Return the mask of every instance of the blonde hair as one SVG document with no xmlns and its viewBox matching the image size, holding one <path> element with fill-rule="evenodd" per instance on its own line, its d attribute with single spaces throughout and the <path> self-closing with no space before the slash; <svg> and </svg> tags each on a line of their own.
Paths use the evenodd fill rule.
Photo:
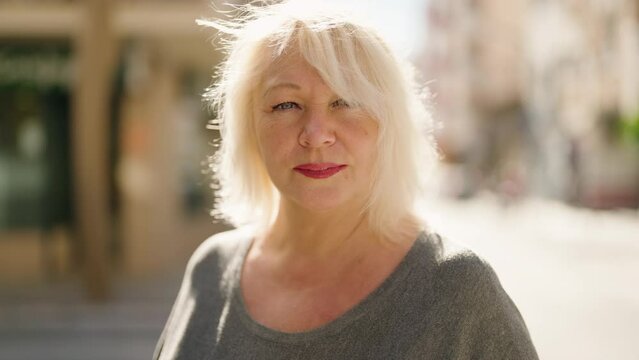
<svg viewBox="0 0 639 360">
<path fill-rule="evenodd" d="M 249 223 L 270 224 L 277 214 L 279 195 L 267 173 L 258 149 L 252 116 L 252 94 L 260 82 L 267 66 L 281 57 L 287 49 L 294 49 L 315 69 L 330 88 L 349 103 L 358 104 L 379 122 L 377 169 L 367 204 L 362 211 L 368 216 L 369 224 L 378 235 L 393 239 L 407 219 L 416 224 L 415 203 L 421 196 L 424 182 L 437 156 L 431 132 L 431 118 L 408 65 L 401 62 L 372 28 L 344 14 L 329 12 L 307 0 L 261 6 L 249 5 L 239 8 L 241 15 L 232 21 L 198 21 L 202 25 L 213 27 L 226 36 L 227 60 L 220 65 L 218 81 L 204 94 L 218 116 L 214 123 L 222 138 L 221 146 L 211 163 L 220 190 L 214 213 L 237 226 Z"/>
</svg>

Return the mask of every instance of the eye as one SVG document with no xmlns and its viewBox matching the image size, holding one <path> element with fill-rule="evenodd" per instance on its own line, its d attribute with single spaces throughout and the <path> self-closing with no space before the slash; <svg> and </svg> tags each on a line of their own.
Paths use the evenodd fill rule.
<svg viewBox="0 0 639 360">
<path fill-rule="evenodd" d="M 282 111 L 289 110 L 299 108 L 301 107 L 296 103 L 294 102 L 284 102 L 273 106 L 272 109 L 272 110 L 277 111 Z"/>
<path fill-rule="evenodd" d="M 350 106 L 345 100 L 340 98 L 331 103 L 330 106 L 334 108 L 343 107 L 350 107 Z"/>
</svg>

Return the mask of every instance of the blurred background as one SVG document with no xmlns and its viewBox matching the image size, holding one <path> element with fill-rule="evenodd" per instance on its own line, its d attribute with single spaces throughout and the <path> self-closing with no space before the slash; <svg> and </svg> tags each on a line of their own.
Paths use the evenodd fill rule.
<svg viewBox="0 0 639 360">
<path fill-rule="evenodd" d="M 209 217 L 213 199 L 206 163 L 217 134 L 204 128 L 210 117 L 200 98 L 222 56 L 213 44 L 216 34 L 195 25 L 194 19 L 220 17 L 229 5 L 199 0 L 0 0 L 0 359 L 149 359 L 169 311 L 189 255 L 205 238 L 228 227 Z M 433 179 L 433 198 L 422 207 L 433 228 L 464 243 L 489 260 L 523 314 L 541 359 L 639 359 L 636 343 L 639 332 L 639 18 L 639 0 L 376 0 L 365 2 L 350 0 L 338 4 L 359 6 L 401 53 L 411 60 L 434 95 L 432 104 L 443 161 Z"/>
</svg>

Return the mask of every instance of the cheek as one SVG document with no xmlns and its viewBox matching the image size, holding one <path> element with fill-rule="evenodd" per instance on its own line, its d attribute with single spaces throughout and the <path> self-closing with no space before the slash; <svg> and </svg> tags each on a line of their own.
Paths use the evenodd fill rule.
<svg viewBox="0 0 639 360">
<path fill-rule="evenodd" d="M 373 132 L 366 137 L 359 143 L 358 154 L 364 165 L 362 169 L 366 176 L 371 178 L 376 176 L 376 165 L 378 158 L 378 146 L 376 132 Z"/>
<path fill-rule="evenodd" d="M 375 160 L 377 152 L 378 131 L 377 122 L 370 122 L 362 124 L 362 123 L 352 126 L 348 129 L 349 137 L 353 140 L 350 141 L 351 151 L 357 154 L 358 157 L 366 163 L 372 162 Z"/>
<path fill-rule="evenodd" d="M 291 144 L 291 138 L 289 132 L 279 126 L 266 122 L 257 125 L 257 139 L 260 152 L 263 159 L 266 163 L 270 163 L 282 161 L 290 152 Z"/>
</svg>

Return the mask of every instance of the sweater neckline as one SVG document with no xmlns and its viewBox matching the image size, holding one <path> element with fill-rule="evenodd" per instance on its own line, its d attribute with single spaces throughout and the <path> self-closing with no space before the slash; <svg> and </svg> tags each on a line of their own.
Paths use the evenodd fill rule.
<svg viewBox="0 0 639 360">
<path fill-rule="evenodd" d="M 338 333 L 342 329 L 350 325 L 365 315 L 374 313 L 387 304 L 385 300 L 410 272 L 419 256 L 418 244 L 431 235 L 421 231 L 405 256 L 387 278 L 376 288 L 357 304 L 335 319 L 323 325 L 306 331 L 289 333 L 269 328 L 254 320 L 248 312 L 240 286 L 241 274 L 244 262 L 254 238 L 249 236 L 239 249 L 239 253 L 232 272 L 232 303 L 242 323 L 248 331 L 257 336 L 272 341 L 286 343 L 293 343 L 306 342 L 326 335 Z"/>
</svg>

